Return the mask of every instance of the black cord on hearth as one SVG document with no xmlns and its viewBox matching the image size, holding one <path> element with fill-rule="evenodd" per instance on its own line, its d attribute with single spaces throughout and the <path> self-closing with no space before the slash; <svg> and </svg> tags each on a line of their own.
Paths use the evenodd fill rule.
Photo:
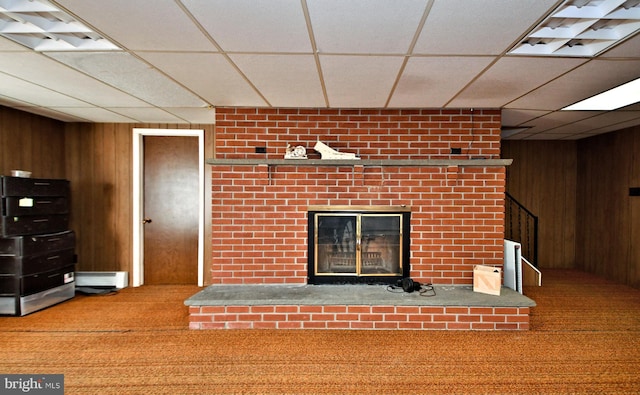
<svg viewBox="0 0 640 395">
<path fill-rule="evenodd" d="M 430 283 L 425 284 L 420 284 L 419 295 L 425 297 L 431 297 L 436 296 L 436 292 L 434 286 Z M 395 293 L 402 293 L 407 292 L 400 286 L 388 285 L 386 289 L 388 292 Z"/>
</svg>

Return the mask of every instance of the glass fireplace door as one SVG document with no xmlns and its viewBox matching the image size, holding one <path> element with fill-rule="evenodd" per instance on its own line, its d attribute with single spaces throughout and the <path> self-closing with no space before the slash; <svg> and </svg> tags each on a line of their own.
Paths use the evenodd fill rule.
<svg viewBox="0 0 640 395">
<path fill-rule="evenodd" d="M 361 276 L 376 277 L 403 276 L 402 242 L 403 214 L 329 213 L 316 213 L 314 223 L 314 232 L 315 236 L 314 245 L 314 276 Z"/>
</svg>

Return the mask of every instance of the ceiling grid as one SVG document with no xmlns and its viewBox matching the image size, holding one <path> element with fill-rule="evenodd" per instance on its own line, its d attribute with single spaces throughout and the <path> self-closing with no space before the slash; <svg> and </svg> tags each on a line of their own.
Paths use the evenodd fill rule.
<svg viewBox="0 0 640 395">
<path fill-rule="evenodd" d="M 216 106 L 263 107 L 425 108 L 501 108 L 505 139 L 578 139 L 640 124 L 640 105 L 636 103 L 615 110 L 563 111 L 567 106 L 640 77 L 640 0 L 484 0 L 471 2 L 467 0 L 109 0 L 0 0 L 0 104 L 68 122 L 212 123 Z"/>
</svg>

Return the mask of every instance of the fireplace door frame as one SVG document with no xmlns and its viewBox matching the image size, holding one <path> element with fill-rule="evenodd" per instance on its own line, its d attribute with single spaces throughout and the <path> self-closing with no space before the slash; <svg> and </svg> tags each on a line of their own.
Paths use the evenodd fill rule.
<svg viewBox="0 0 640 395">
<path fill-rule="evenodd" d="M 308 284 L 354 284 L 361 283 L 372 284 L 396 284 L 398 280 L 410 276 L 410 218 L 411 212 L 410 207 L 404 206 L 310 206 L 308 212 Z M 375 216 L 394 217 L 399 218 L 398 263 L 399 267 L 396 273 L 366 272 L 364 265 L 376 265 L 365 258 L 363 248 L 363 236 L 360 231 L 363 218 L 370 218 Z M 322 263 L 318 256 L 319 251 L 318 244 L 318 221 L 324 217 L 343 218 L 343 222 L 353 221 L 349 227 L 353 233 L 354 240 L 350 240 L 351 245 L 345 248 L 350 251 L 344 252 L 345 260 L 352 259 L 344 263 L 346 271 L 323 271 L 318 269 L 318 264 Z M 364 264 L 365 260 L 370 262 Z M 350 254 L 355 254 L 349 258 Z"/>
</svg>

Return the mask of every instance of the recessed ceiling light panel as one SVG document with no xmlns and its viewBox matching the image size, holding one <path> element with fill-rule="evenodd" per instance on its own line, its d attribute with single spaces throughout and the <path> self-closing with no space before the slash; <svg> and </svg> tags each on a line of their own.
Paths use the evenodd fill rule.
<svg viewBox="0 0 640 395">
<path fill-rule="evenodd" d="M 617 87 L 564 108 L 561 110 L 583 110 L 590 111 L 592 110 L 607 111 L 618 109 L 635 103 L 640 102 L 640 78 Z"/>
<path fill-rule="evenodd" d="M 46 0 L 0 0 L 0 35 L 32 49 L 36 51 L 113 50 L 119 50 L 119 48 L 65 12 L 57 8 Z"/>
<path fill-rule="evenodd" d="M 511 54 L 528 55 L 593 57 L 616 44 L 640 31 L 640 0 L 567 0 L 556 9 L 550 16 L 537 26 L 519 43 L 508 52 Z"/>
</svg>

